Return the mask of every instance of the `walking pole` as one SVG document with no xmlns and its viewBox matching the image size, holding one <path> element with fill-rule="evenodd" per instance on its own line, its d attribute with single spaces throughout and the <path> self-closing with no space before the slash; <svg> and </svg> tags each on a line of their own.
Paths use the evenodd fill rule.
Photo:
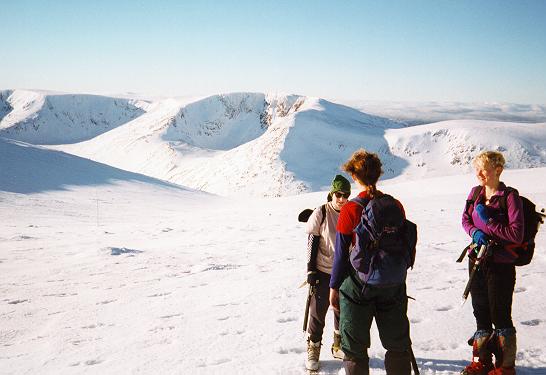
<svg viewBox="0 0 546 375">
<path fill-rule="evenodd" d="M 303 325 L 303 331 L 306 332 L 308 323 L 309 311 L 311 299 L 315 292 L 315 286 L 311 285 L 309 285 L 308 295 L 307 298 L 305 310 Z"/>
<path fill-rule="evenodd" d="M 463 303 L 463 306 L 467 299 L 470 292 L 471 287 L 474 276 L 483 259 L 487 256 L 489 247 L 488 245 L 481 245 L 480 249 L 473 267 L 470 274 L 469 279 L 466 285 L 465 289 L 463 293 L 463 300 L 462 305 Z"/>
<path fill-rule="evenodd" d="M 420 374 L 417 362 L 411 346 L 410 345 L 409 352 L 411 359 L 411 364 L 415 375 L 419 375 Z"/>
</svg>

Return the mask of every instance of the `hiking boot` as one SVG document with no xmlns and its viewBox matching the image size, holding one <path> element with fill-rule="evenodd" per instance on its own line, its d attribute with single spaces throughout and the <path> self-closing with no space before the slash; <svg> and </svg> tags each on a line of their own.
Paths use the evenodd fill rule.
<svg viewBox="0 0 546 375">
<path fill-rule="evenodd" d="M 472 362 L 468 365 L 461 371 L 461 375 L 489 375 L 491 370 L 493 370 L 493 368 L 492 364 L 487 366 L 478 361 L 474 362 Z"/>
<path fill-rule="evenodd" d="M 500 329 L 496 331 L 498 350 L 499 354 L 495 364 L 497 369 L 506 369 L 508 375 L 514 369 L 517 351 L 517 345 L 516 332 L 514 328 L 508 328 L 506 329 Z M 503 374 L 506 372 L 499 372 L 499 374 Z"/>
<path fill-rule="evenodd" d="M 343 360 L 345 357 L 344 353 L 341 348 L 341 335 L 338 333 L 334 333 L 334 338 L 333 343 L 331 349 L 332 354 L 334 358 Z"/>
<path fill-rule="evenodd" d="M 318 370 L 319 366 L 319 359 L 320 355 L 321 343 L 320 341 L 316 343 L 312 342 L 310 338 L 307 341 L 307 352 L 306 369 L 311 371 L 315 371 Z"/>
<path fill-rule="evenodd" d="M 473 348 L 473 355 L 472 362 L 468 365 L 461 372 L 462 375 L 488 375 L 489 371 L 493 370 L 494 368 L 492 361 L 492 353 L 488 346 L 488 344 L 491 338 L 491 332 L 487 330 L 477 330 L 469 342 L 469 343 Z"/>
<path fill-rule="evenodd" d="M 495 369 L 490 371 L 487 375 L 515 375 L 515 363 L 517 351 L 517 343 L 516 332 L 514 328 L 505 328 L 496 330 L 496 343 L 497 347 Z"/>
</svg>

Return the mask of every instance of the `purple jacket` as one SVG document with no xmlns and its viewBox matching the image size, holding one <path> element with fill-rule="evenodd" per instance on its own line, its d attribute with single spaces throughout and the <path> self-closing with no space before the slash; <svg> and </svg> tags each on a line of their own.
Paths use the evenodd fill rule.
<svg viewBox="0 0 546 375">
<path fill-rule="evenodd" d="M 476 230 L 480 230 L 500 244 L 506 246 L 501 250 L 496 250 L 493 255 L 493 261 L 497 263 L 513 263 L 517 257 L 506 245 L 522 243 L 524 234 L 524 220 L 522 203 L 518 191 L 514 189 L 508 190 L 505 184 L 501 182 L 497 192 L 491 197 L 489 205 L 486 206 L 491 217 L 487 223 L 482 222 L 472 205 L 470 207 L 466 207 L 462 217 L 462 225 L 467 234 L 471 236 Z M 481 203 L 485 205 L 485 189 L 482 188 L 481 192 L 476 200 L 475 204 Z M 500 206 L 500 196 L 506 196 L 506 213 Z M 467 199 L 468 200 L 472 199 L 473 191 L 471 191 Z"/>
</svg>

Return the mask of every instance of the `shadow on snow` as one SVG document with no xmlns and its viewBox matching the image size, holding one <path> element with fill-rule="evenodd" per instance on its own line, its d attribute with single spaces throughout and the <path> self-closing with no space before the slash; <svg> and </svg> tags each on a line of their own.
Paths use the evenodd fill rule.
<svg viewBox="0 0 546 375">
<path fill-rule="evenodd" d="M 69 186 L 91 186 L 113 184 L 117 181 L 132 181 L 183 190 L 190 190 L 179 186 L 139 174 L 130 172 L 69 154 L 32 145 L 18 141 L 0 137 L 0 191 L 25 194 L 36 193 L 54 190 L 67 190 Z"/>
<path fill-rule="evenodd" d="M 459 374 L 469 362 L 468 360 L 456 360 L 436 359 L 422 358 L 418 357 L 416 358 L 420 372 L 423 374 L 440 372 L 445 373 Z M 338 360 L 320 360 L 320 368 L 315 374 L 319 375 L 324 374 L 338 374 L 340 369 L 343 368 L 343 362 Z M 517 373 L 523 375 L 539 375 L 546 374 L 546 367 L 531 368 L 531 367 L 516 366 Z M 384 360 L 377 358 L 370 358 L 370 369 L 384 369 Z"/>
</svg>

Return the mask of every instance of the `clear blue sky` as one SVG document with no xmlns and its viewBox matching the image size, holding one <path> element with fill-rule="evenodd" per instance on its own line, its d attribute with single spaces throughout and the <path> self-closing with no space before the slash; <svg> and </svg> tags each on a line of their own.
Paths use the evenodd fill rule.
<svg viewBox="0 0 546 375">
<path fill-rule="evenodd" d="M 213 1 L 19 0 L 0 0 L 0 88 L 30 88 L 80 92 L 114 93 L 128 91 L 156 95 L 199 95 L 238 91 L 281 92 L 342 99 L 486 102 L 495 101 L 546 105 L 546 0 L 483 0 L 317 1 Z"/>
</svg>

